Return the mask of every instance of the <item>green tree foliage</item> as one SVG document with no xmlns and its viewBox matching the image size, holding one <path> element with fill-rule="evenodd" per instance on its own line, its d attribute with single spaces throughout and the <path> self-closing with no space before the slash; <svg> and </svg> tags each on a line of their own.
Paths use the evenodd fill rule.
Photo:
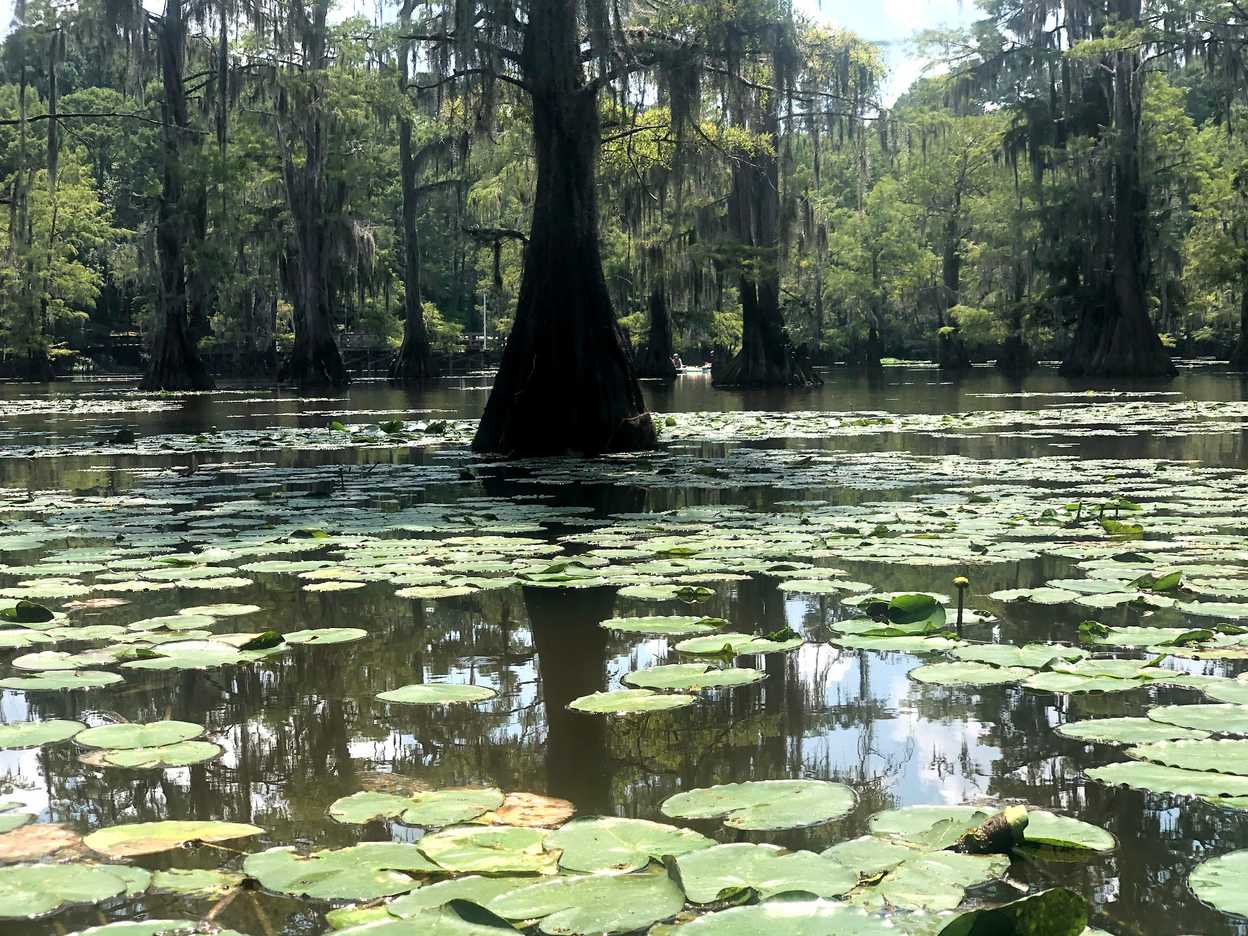
<svg viewBox="0 0 1248 936">
<path fill-rule="evenodd" d="M 966 32 L 925 37 L 942 65 L 891 102 L 879 100 L 884 71 L 875 46 L 766 0 L 730 5 L 701 1 L 626 10 L 581 3 L 579 81 L 596 103 L 581 116 L 594 129 L 595 232 L 605 297 L 643 375 L 670 377 L 673 351 L 690 363 L 732 362 L 729 383 L 800 383 L 812 359 L 873 365 L 888 357 L 1025 366 L 1036 357 L 1064 358 L 1073 373 L 1165 373 L 1170 353 L 1248 355 L 1248 171 L 1241 129 L 1248 114 L 1248 16 L 1226 0 L 980 0 L 980 20 Z M 7 200 L 0 268 L 4 373 L 46 377 L 54 348 L 87 351 L 104 366 L 141 364 L 129 350 L 139 336 L 153 350 L 168 327 L 172 284 L 160 272 L 181 265 L 186 330 L 214 374 L 276 374 L 283 361 L 293 381 L 339 383 L 358 361 L 397 355 L 396 378 L 423 379 L 482 330 L 500 342 L 519 317 L 540 177 L 531 76 L 523 63 L 526 19 L 487 2 L 389 6 L 380 20 L 344 16 L 321 0 L 285 0 L 261 7 L 188 0 L 148 11 L 140 5 L 27 1 L 0 54 L 0 184 Z M 163 26 L 177 25 L 178 81 L 162 71 Z"/>
</svg>

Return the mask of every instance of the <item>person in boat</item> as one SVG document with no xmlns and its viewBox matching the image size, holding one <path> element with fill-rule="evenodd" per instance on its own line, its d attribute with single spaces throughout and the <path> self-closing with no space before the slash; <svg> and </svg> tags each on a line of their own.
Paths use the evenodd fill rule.
<svg viewBox="0 0 1248 936">
<path fill-rule="evenodd" d="M 671 359 L 673 367 L 678 371 L 682 371 L 684 367 L 683 361 L 678 353 L 674 353 Z"/>
</svg>

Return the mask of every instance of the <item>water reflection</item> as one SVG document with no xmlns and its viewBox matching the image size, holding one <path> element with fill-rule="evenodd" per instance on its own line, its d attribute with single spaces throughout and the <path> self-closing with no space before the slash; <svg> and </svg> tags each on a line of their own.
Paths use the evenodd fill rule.
<svg viewBox="0 0 1248 936">
<path fill-rule="evenodd" d="M 786 595 L 773 577 L 723 584 L 696 613 L 727 617 L 736 629 L 763 634 L 793 627 L 812 641 L 795 654 L 740 660 L 768 674 L 758 685 L 708 695 L 704 704 L 671 714 L 617 720 L 569 712 L 569 700 L 618 685 L 623 673 L 676 660 L 666 641 L 629 638 L 598 626 L 617 614 L 687 613 L 681 604 L 644 604 L 617 597 L 613 590 L 508 589 L 463 599 L 405 600 L 378 583 L 346 593 L 309 593 L 293 577 L 258 573 L 254 585 L 228 597 L 266 610 L 224 628 L 365 627 L 371 638 L 354 644 L 299 648 L 261 663 L 218 670 L 131 675 L 123 686 L 90 693 L 0 695 L 2 718 L 179 719 L 202 723 L 227 751 L 219 761 L 160 773 L 105 771 L 81 763 L 72 745 L 0 753 L 0 799 L 19 799 L 50 820 L 85 830 L 119 822 L 188 818 L 254 822 L 269 832 L 262 844 L 331 847 L 390 835 L 386 827 L 337 825 L 325 813 L 335 798 L 397 778 L 434 787 L 485 784 L 571 799 L 582 812 L 659 818 L 662 800 L 683 789 L 751 779 L 815 777 L 850 783 L 859 803 L 847 818 L 814 830 L 760 837 L 795 847 L 819 848 L 864 831 L 870 814 L 897 805 L 1016 797 L 1103 825 L 1120 839 L 1117 852 L 1086 863 L 1020 862 L 1012 873 L 1022 881 L 1067 884 L 1097 897 L 1103 925 L 1117 933 L 1248 932 L 1197 902 L 1186 889 L 1186 872 L 1206 857 L 1248 844 L 1243 815 L 1209 805 L 1085 783 L 1081 770 L 1120 758 L 1112 749 L 1065 740 L 1050 728 L 1063 719 L 1140 714 L 1151 704 L 1195 700 L 1188 690 L 1156 687 L 1097 697 L 1060 697 L 1007 687 L 962 691 L 917 685 L 905 674 L 922 661 L 908 654 L 839 649 L 828 643 L 829 623 L 858 613 L 832 597 Z M 657 409 L 839 409 L 926 412 L 1040 407 L 1050 399 L 982 394 L 1067 392 L 1071 385 L 1045 371 L 1016 386 L 983 371 L 953 383 L 930 371 L 886 371 L 869 381 L 836 374 L 822 389 L 805 395 L 722 394 L 695 380 L 646 388 Z M 14 417 L 14 426 L 69 435 L 127 423 L 147 432 L 199 431 L 218 426 L 322 425 L 336 413 L 407 414 L 430 409 L 471 416 L 484 393 L 444 387 L 415 397 L 380 385 L 360 385 L 346 396 L 309 403 L 265 392 L 204 397 L 177 411 L 114 416 Z M 593 518 L 698 505 L 736 504 L 764 510 L 796 497 L 848 504 L 912 496 L 916 491 L 656 488 L 568 483 L 541 491 Z M 461 461 L 428 452 L 350 450 L 257 455 L 249 460 L 293 468 L 399 462 L 454 466 L 452 476 L 408 495 L 416 504 L 476 496 L 508 498 L 534 491 L 515 482 L 523 467 L 458 479 Z M 144 483 L 131 469 L 162 464 L 160 457 L 5 461 L 0 476 L 21 487 L 116 492 Z M 1244 464 L 1244 437 L 1237 432 L 1194 437 L 1054 440 L 1082 456 L 1188 458 L 1222 466 Z M 896 436 L 775 443 L 787 449 L 952 453 L 989 458 L 1034 457 L 1045 443 L 993 434 L 973 439 Z M 297 902 L 249 894 L 224 911 L 218 922 L 253 935 L 319 933 L 320 913 Z M 969 636 L 1011 642 L 1069 639 L 1080 617 L 1076 610 L 1013 606 Z M 381 703 L 375 694 L 410 683 L 444 680 L 489 684 L 499 697 L 481 706 L 411 707 Z M 956 569 L 846 562 L 847 574 L 884 590 L 948 591 Z M 976 573 L 976 593 L 1033 585 L 1070 572 L 1070 561 L 1051 558 L 996 565 Z M 184 591 L 128 594 L 129 605 L 80 614 L 83 622 L 118 624 L 169 613 L 203 598 Z M 1243 400 L 1244 382 L 1214 373 L 1187 372 L 1159 391 L 1204 399 Z M 93 910 L 32 924 L 0 925 L 2 936 L 42 936 L 100 922 Z M 163 898 L 109 912 L 201 916 L 210 903 Z M 200 849 L 144 859 L 144 866 L 216 866 L 224 854 Z M 703 458 L 722 457 L 725 444 L 696 446 Z M 4 386 L 0 400 L 34 392 L 30 387 Z M 699 828 L 726 840 L 730 835 L 712 822 Z M 33 554 L 4 554 L 5 562 L 27 561 Z"/>
</svg>

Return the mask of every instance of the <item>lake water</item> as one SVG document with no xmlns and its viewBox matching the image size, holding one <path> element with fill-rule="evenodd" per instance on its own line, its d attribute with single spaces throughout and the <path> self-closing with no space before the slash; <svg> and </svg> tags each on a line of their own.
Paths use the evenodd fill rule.
<svg viewBox="0 0 1248 936">
<path fill-rule="evenodd" d="M 480 414 L 488 378 L 460 378 L 418 393 L 362 382 L 340 397 L 312 398 L 239 386 L 192 398 L 137 396 L 124 381 L 0 386 L 0 563 L 0 590 L 52 583 L 48 606 L 112 595 L 126 604 L 72 610 L 73 624 L 121 625 L 222 601 L 260 606 L 254 615 L 218 619 L 216 632 L 362 627 L 366 640 L 302 647 L 243 666 L 127 672 L 124 682 L 82 692 L 3 692 L 0 722 L 56 718 L 100 722 L 172 719 L 202 724 L 224 755 L 190 767 L 130 772 L 84 764 L 74 743 L 0 753 L 0 797 L 83 832 L 125 822 L 214 818 L 259 825 L 265 837 L 236 846 L 322 848 L 418 835 L 402 826 L 338 824 L 326 815 L 331 802 L 397 774 L 436 788 L 485 785 L 570 799 L 581 814 L 661 819 L 660 804 L 677 792 L 721 783 L 806 777 L 842 781 L 858 794 L 847 817 L 807 830 L 745 835 L 698 823 L 709 834 L 818 850 L 864 832 L 870 815 L 898 805 L 1021 802 L 1078 817 L 1114 834 L 1116 850 L 1077 861 L 1015 860 L 1011 881 L 1071 887 L 1093 901 L 1095 925 L 1116 934 L 1246 934 L 1248 925 L 1195 899 L 1186 874 L 1205 859 L 1248 846 L 1248 813 L 1199 800 L 1110 787 L 1084 777 L 1085 770 L 1124 759 L 1120 749 L 1070 740 L 1052 730 L 1060 723 L 1204 701 L 1196 690 L 1156 684 L 1118 693 L 1056 694 L 1008 686 L 963 687 L 919 684 L 906 674 L 932 657 L 834 646 L 837 622 L 861 615 L 838 595 L 779 589 L 783 574 L 705 582 L 715 593 L 697 605 L 620 597 L 614 588 L 499 588 L 446 597 L 397 597 L 405 583 L 362 574 L 348 591 L 307 590 L 315 565 L 279 572 L 237 568 L 264 559 L 334 565 L 352 543 L 375 537 L 460 538 L 438 562 L 465 577 L 493 575 L 519 554 L 491 536 L 559 545 L 565 556 L 632 548 L 659 534 L 710 537 L 744 517 L 837 513 L 881 541 L 906 536 L 915 504 L 936 512 L 1014 495 L 1034 499 L 1065 485 L 1104 485 L 1137 502 L 1164 502 L 1159 470 L 1243 469 L 1248 458 L 1248 380 L 1213 367 L 1196 367 L 1169 383 L 1111 388 L 1068 382 L 1047 368 L 1018 383 L 981 368 L 957 380 L 923 368 L 890 368 L 875 376 L 834 370 L 821 390 L 794 394 L 717 392 L 699 375 L 645 388 L 651 407 L 670 423 L 663 453 L 586 465 L 505 465 L 469 455 L 458 422 Z M 609 617 L 687 613 L 728 619 L 734 632 L 769 634 L 789 627 L 807 638 L 800 650 L 737 661 L 767 673 L 759 684 L 703 694 L 695 705 L 672 713 L 611 718 L 568 711 L 572 699 L 613 688 L 632 670 L 679 660 L 669 641 L 600 629 Z M 1145 610 L 997 602 L 988 593 L 1080 575 L 1075 557 L 1038 551 L 1034 557 L 976 565 L 898 557 L 826 559 L 875 591 L 953 593 L 953 577 L 969 574 L 973 607 L 998 615 L 969 636 L 1002 644 L 1074 640 L 1080 620 L 1138 624 Z M 328 544 L 292 553 L 211 559 L 250 583 L 206 590 L 188 578 L 151 591 L 99 588 L 144 578 L 144 557 L 260 542 L 266 529 L 328 531 Z M 249 892 L 222 910 L 216 922 L 256 936 L 322 933 L 326 904 Z M 44 936 L 120 918 L 203 916 L 214 898 L 149 897 L 0 927 L 0 934 Z M 483 684 L 498 694 L 480 705 L 408 706 L 383 703 L 375 694 L 410 683 Z M 220 867 L 233 853 L 197 848 L 142 858 L 143 867 Z M 833 431 L 791 436 L 780 413 L 855 413 Z M 385 420 L 451 421 L 415 443 L 371 429 Z M 756 423 L 667 420 L 665 414 L 776 413 Z M 327 428 L 335 421 L 378 437 L 340 445 Z M 1202 673 L 1237 676 L 1243 662 L 1190 662 Z M 0 676 L 12 675 L 11 660 L 30 649 L 0 650 Z M 644 532 L 646 514 L 666 514 L 666 532 Z M 1015 889 L 1000 882 L 976 896 L 1008 898 Z M 64 570 L 38 563 L 59 552 Z M 88 650 L 111 641 L 46 648 Z"/>
</svg>

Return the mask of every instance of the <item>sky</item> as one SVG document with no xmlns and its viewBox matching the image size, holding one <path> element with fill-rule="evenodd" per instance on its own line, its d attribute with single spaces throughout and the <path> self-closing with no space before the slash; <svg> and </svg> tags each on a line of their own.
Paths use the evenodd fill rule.
<svg viewBox="0 0 1248 936">
<path fill-rule="evenodd" d="M 858 34 L 862 38 L 882 44 L 890 73 L 884 96 L 884 104 L 890 104 L 920 76 L 926 63 L 914 54 L 910 40 L 917 32 L 938 27 L 965 25 L 975 20 L 976 9 L 974 0 L 795 0 L 799 9 L 810 17 L 820 19 Z"/>
<path fill-rule="evenodd" d="M 920 75 L 925 63 L 912 54 L 908 41 L 916 32 L 934 27 L 969 23 L 974 18 L 975 0 L 795 0 L 799 10 L 810 16 L 852 31 L 865 38 L 882 44 L 891 73 L 883 101 L 889 104 Z M 339 0 L 340 13 L 348 14 L 356 12 L 372 15 L 376 8 L 376 0 Z M 13 12 L 13 0 L 0 0 L 0 36 L 7 35 Z"/>
</svg>

